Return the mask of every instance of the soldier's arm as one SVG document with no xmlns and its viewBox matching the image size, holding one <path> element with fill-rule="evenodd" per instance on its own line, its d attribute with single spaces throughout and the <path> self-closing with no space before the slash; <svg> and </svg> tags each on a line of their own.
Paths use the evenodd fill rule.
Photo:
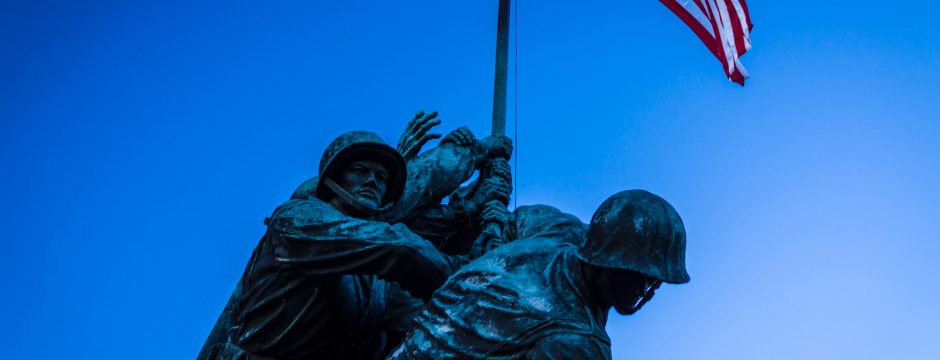
<svg viewBox="0 0 940 360">
<path fill-rule="evenodd" d="M 273 238 L 277 262 L 289 271 L 315 276 L 325 276 L 355 274 L 373 274 L 385 279 L 397 282 L 406 290 L 416 297 L 426 299 L 464 262 L 463 258 L 448 256 L 440 252 L 429 242 L 419 237 L 400 224 L 392 225 L 382 222 L 364 220 L 343 215 L 327 204 L 317 200 L 288 202 L 278 210 L 269 222 L 276 234 Z"/>
<path fill-rule="evenodd" d="M 404 192 L 393 208 L 381 215 L 380 219 L 387 222 L 394 223 L 405 221 L 431 206 L 437 205 L 444 197 L 453 192 L 465 181 L 469 179 L 475 169 L 477 155 L 474 147 L 457 145 L 452 143 L 447 143 L 434 148 L 421 154 L 415 158 L 407 162 L 407 170 L 408 176 Z"/>
<path fill-rule="evenodd" d="M 507 205 L 512 191 L 511 180 L 511 172 L 508 162 L 502 159 L 487 160 L 481 170 L 481 177 L 469 185 L 461 188 L 452 194 L 448 205 L 439 205 L 419 214 L 406 222 L 409 228 L 426 238 L 438 240 L 434 243 L 441 249 L 453 253 L 467 253 L 482 229 L 481 220 L 486 204 L 495 200 Z"/>
<path fill-rule="evenodd" d="M 539 339 L 533 347 L 526 355 L 525 359 L 534 360 L 559 360 L 564 359 L 569 360 L 592 359 L 611 359 L 610 346 L 593 337 L 575 334 L 557 334 Z"/>
<path fill-rule="evenodd" d="M 452 204 L 442 204 L 431 207 L 424 211 L 419 213 L 410 219 L 405 223 L 410 230 L 433 243 L 437 248 L 442 250 L 454 235 L 473 231 L 474 224 L 472 221 L 474 217 Z"/>
<path fill-rule="evenodd" d="M 403 290 L 395 282 L 389 282 L 386 288 L 386 311 L 382 312 L 383 322 L 382 327 L 388 336 L 388 344 L 392 346 L 396 346 L 401 343 L 408 331 L 412 328 L 414 319 L 420 312 L 423 308 L 423 302 L 419 301 Z"/>
<path fill-rule="evenodd" d="M 500 156 L 507 158 L 512 151 L 512 142 L 506 136 L 491 136 L 478 141 L 466 127 L 456 130 L 443 139 L 440 145 L 415 157 L 407 162 L 407 170 L 408 176 L 405 191 L 394 207 L 380 216 L 379 220 L 394 223 L 405 221 L 431 206 L 439 204 L 444 197 L 454 192 L 459 186 L 470 178 L 475 170 L 487 157 Z"/>
</svg>

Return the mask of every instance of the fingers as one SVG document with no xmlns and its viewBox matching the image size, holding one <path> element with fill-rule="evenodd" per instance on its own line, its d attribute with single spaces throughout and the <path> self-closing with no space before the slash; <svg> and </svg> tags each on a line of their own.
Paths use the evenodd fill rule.
<svg viewBox="0 0 940 360">
<path fill-rule="evenodd" d="M 414 131 L 419 121 L 425 114 L 424 110 L 419 110 L 414 116 L 407 124 L 405 129 L 400 137 L 398 142 L 397 149 L 406 159 L 409 158 L 409 154 L 413 148 L 412 144 L 414 137 Z"/>
<path fill-rule="evenodd" d="M 423 110 L 419 110 L 414 116 L 408 123 L 404 132 L 401 138 L 405 138 L 414 132 L 414 130 L 418 125 L 419 120 L 425 116 L 425 112 Z"/>
<path fill-rule="evenodd" d="M 508 203 L 512 189 L 509 183 L 500 178 L 490 178 L 485 180 L 482 186 L 482 191 L 485 199 L 490 200 L 498 200 L 504 204 Z"/>
<path fill-rule="evenodd" d="M 435 120 L 438 114 L 436 111 L 432 111 L 434 112 L 428 113 L 420 117 L 415 121 L 417 127 L 423 126 L 425 124 L 433 120 Z"/>
<path fill-rule="evenodd" d="M 451 142 L 459 146 L 468 146 L 473 144 L 476 140 L 476 139 L 472 132 L 466 126 L 462 126 L 449 133 L 446 137 L 444 141 L 447 142 Z"/>
<path fill-rule="evenodd" d="M 491 178 L 480 179 L 480 183 L 471 201 L 476 209 L 482 214 L 482 210 L 487 206 L 487 203 L 493 202 L 504 208 L 509 202 L 512 189 L 511 184 L 499 178 Z"/>
<path fill-rule="evenodd" d="M 412 135 L 416 138 L 421 138 L 432 128 L 440 124 L 442 120 L 436 119 L 437 113 L 433 111 L 433 113 L 421 119 L 418 124 L 416 129 Z"/>
<path fill-rule="evenodd" d="M 503 192 L 508 194 L 511 190 L 511 184 L 507 181 L 503 179 L 498 177 L 488 178 L 484 183 L 484 189 L 496 192 Z"/>
<path fill-rule="evenodd" d="M 397 151 L 406 159 L 410 159 L 411 158 L 413 154 L 410 154 L 412 150 L 412 148 L 405 139 L 403 139 L 398 143 L 397 147 Z M 403 137 L 405 136 L 404 134 Z"/>
<path fill-rule="evenodd" d="M 440 138 L 440 134 L 427 134 L 430 129 L 440 124 L 440 120 L 436 118 L 438 114 L 436 111 L 430 113 L 426 113 L 420 109 L 409 123 L 401 136 L 397 147 L 400 153 L 407 159 L 414 157 L 429 140 Z"/>
<path fill-rule="evenodd" d="M 422 110 L 419 110 L 408 124 L 405 133 L 413 136 L 418 131 L 415 129 L 419 129 L 427 123 L 437 118 L 438 113 L 434 111 L 430 113 L 426 113 Z"/>
<path fill-rule="evenodd" d="M 489 214 L 508 215 L 509 213 L 506 205 L 496 200 L 492 200 L 487 202 L 484 206 L 483 214 Z"/>
<path fill-rule="evenodd" d="M 512 140 L 508 137 L 504 136 L 500 136 L 500 144 L 507 157 L 511 155 L 513 151 L 513 145 Z"/>
<path fill-rule="evenodd" d="M 481 219 L 485 222 L 505 222 L 509 216 L 509 212 L 505 204 L 495 200 L 493 200 L 486 203 L 483 210 L 481 214 Z"/>
<path fill-rule="evenodd" d="M 398 151 L 402 154 L 403 157 L 407 160 L 414 158 L 417 154 L 417 150 L 421 148 L 417 146 L 410 146 L 409 144 L 409 146 L 405 148 L 399 147 Z"/>
<path fill-rule="evenodd" d="M 505 159 L 501 158 L 495 158 L 489 163 L 490 169 L 490 173 L 495 176 L 499 177 L 510 183 L 512 177 L 511 168 L 509 164 Z"/>
<path fill-rule="evenodd" d="M 487 157 L 502 157 L 506 159 L 510 158 L 513 148 L 511 139 L 505 136 L 492 135 L 484 139 L 484 143 L 486 146 L 486 151 Z"/>
<path fill-rule="evenodd" d="M 468 145 L 472 144 L 475 139 L 475 137 L 471 131 L 468 127 L 461 127 L 455 130 L 455 134 L 460 141 L 459 145 Z"/>
<path fill-rule="evenodd" d="M 418 120 L 424 116 L 425 114 L 424 110 L 419 110 L 415 115 L 411 121 L 409 123 L 407 128 L 410 129 L 414 127 Z"/>
<path fill-rule="evenodd" d="M 416 146 L 418 148 L 422 148 L 425 144 L 431 140 L 441 138 L 441 134 L 437 133 L 431 133 L 433 134 L 428 134 L 423 136 L 418 142 Z"/>
</svg>

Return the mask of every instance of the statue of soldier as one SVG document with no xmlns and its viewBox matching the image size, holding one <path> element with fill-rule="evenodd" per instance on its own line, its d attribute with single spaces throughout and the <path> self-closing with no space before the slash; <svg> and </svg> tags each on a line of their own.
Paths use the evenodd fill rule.
<svg viewBox="0 0 940 360">
<path fill-rule="evenodd" d="M 410 296 L 425 300 L 465 260 L 442 254 L 429 243 L 403 226 L 374 220 L 391 209 L 406 191 L 407 168 L 401 155 L 373 133 L 355 131 L 340 136 L 329 145 L 320 163 L 319 181 L 315 181 L 315 197 L 296 196 L 278 208 L 266 222 L 268 230 L 253 253 L 242 279 L 223 315 L 200 356 L 208 353 L 208 358 L 264 358 L 291 359 L 312 357 L 330 359 L 372 359 L 384 356 L 388 336 L 393 332 L 404 332 L 421 303 Z M 416 181 L 408 206 L 415 210 L 433 203 L 432 191 L 453 191 L 488 154 L 512 152 L 507 138 L 490 138 L 470 143 L 458 132 L 442 141 L 438 154 L 429 156 L 423 181 Z M 420 142 L 427 137 L 418 130 Z M 434 116 L 418 115 L 425 120 Z M 408 208 L 399 214 L 410 214 Z"/>
<path fill-rule="evenodd" d="M 512 144 L 507 137 L 491 137 L 478 141 L 468 128 L 462 126 L 450 133 L 441 141 L 441 145 L 419 155 L 420 149 L 425 143 L 441 135 L 428 133 L 429 129 L 439 124 L 436 112 L 426 114 L 420 110 L 407 126 L 399 141 L 398 150 L 406 160 L 408 177 L 402 197 L 389 209 L 376 215 L 376 220 L 392 223 L 403 223 L 411 230 L 446 253 L 454 255 L 466 255 L 481 231 L 484 222 L 480 215 L 491 201 L 507 204 L 511 193 L 511 171 L 508 160 L 512 151 Z M 314 177 L 301 184 L 292 195 L 291 199 L 315 198 L 319 177 Z M 474 169 L 480 169 L 480 176 L 468 186 L 456 188 L 472 175 Z M 441 204 L 442 199 L 449 196 L 448 204 Z"/>
<path fill-rule="evenodd" d="M 610 359 L 610 340 L 604 329 L 611 306 L 622 315 L 634 314 L 651 298 L 662 282 L 677 284 L 688 282 L 689 277 L 685 269 L 685 230 L 681 219 L 673 207 L 660 197 L 641 190 L 619 192 L 607 199 L 595 213 L 585 235 L 583 224 L 576 218 L 546 206 L 522 208 L 514 214 L 506 232 L 508 237 L 524 237 L 499 247 L 461 268 L 434 295 L 401 346 L 392 352 L 388 359 Z"/>
</svg>

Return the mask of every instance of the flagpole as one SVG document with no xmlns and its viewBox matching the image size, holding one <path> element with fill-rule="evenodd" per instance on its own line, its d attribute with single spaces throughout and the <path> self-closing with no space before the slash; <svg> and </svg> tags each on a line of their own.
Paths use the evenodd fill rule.
<svg viewBox="0 0 940 360">
<path fill-rule="evenodd" d="M 508 51 L 510 20 L 510 0 L 499 0 L 496 58 L 493 105 L 492 124 L 492 135 L 505 135 L 506 121 L 507 73 L 508 73 Z"/>
<path fill-rule="evenodd" d="M 505 135 L 506 121 L 506 108 L 508 65 L 508 48 L 510 19 L 509 15 L 510 9 L 510 0 L 499 0 L 498 20 L 497 29 L 497 42 L 495 72 L 493 104 L 492 125 L 492 135 Z M 499 225 L 494 222 L 488 222 L 483 231 L 496 241 L 485 246 L 488 248 L 494 248 L 502 243 L 502 231 Z"/>
</svg>

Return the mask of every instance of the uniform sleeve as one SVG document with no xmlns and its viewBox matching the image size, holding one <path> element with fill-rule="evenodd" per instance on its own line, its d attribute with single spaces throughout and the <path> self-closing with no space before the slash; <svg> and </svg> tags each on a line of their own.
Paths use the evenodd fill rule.
<svg viewBox="0 0 940 360">
<path fill-rule="evenodd" d="M 276 212 L 269 223 L 275 234 L 272 238 L 277 263 L 289 271 L 315 276 L 329 276 L 353 274 L 372 274 L 384 279 L 397 282 L 406 290 L 416 297 L 426 300 L 462 263 L 463 259 L 450 257 L 440 252 L 429 242 L 414 234 L 401 224 L 391 225 L 383 222 L 364 220 L 343 215 L 329 205 L 318 200 L 289 201 Z"/>
<path fill-rule="evenodd" d="M 441 204 L 427 209 L 415 215 L 405 223 L 410 230 L 433 243 L 439 250 L 447 238 L 460 229 L 467 228 L 465 216 L 460 216 L 448 205 Z"/>
<path fill-rule="evenodd" d="M 383 328 L 386 332 L 388 336 L 388 343 L 393 346 L 400 344 L 413 325 L 414 318 L 419 314 L 423 307 L 423 302 L 414 298 L 408 293 L 404 291 L 395 282 L 389 282 L 386 288 L 386 307 L 383 313 Z"/>
<path fill-rule="evenodd" d="M 393 208 L 381 215 L 380 220 L 391 223 L 403 222 L 430 207 L 439 204 L 444 197 L 454 192 L 460 185 L 471 177 L 480 158 L 479 150 L 468 146 L 459 146 L 452 143 L 446 143 L 421 154 L 407 163 L 408 176 L 404 193 L 396 203 Z"/>
<path fill-rule="evenodd" d="M 592 359 L 611 359 L 610 346 L 593 337 L 575 334 L 558 334 L 542 338 L 537 341 L 535 345 L 528 353 L 525 358 L 531 360 L 559 360 L 564 359 L 569 360 Z"/>
<path fill-rule="evenodd" d="M 197 357 L 197 360 L 206 360 L 210 359 L 211 352 L 217 347 L 222 346 L 230 341 L 229 337 L 233 326 L 233 316 L 237 305 L 242 297 L 242 283 L 240 279 L 239 281 L 211 331 Z"/>
</svg>

